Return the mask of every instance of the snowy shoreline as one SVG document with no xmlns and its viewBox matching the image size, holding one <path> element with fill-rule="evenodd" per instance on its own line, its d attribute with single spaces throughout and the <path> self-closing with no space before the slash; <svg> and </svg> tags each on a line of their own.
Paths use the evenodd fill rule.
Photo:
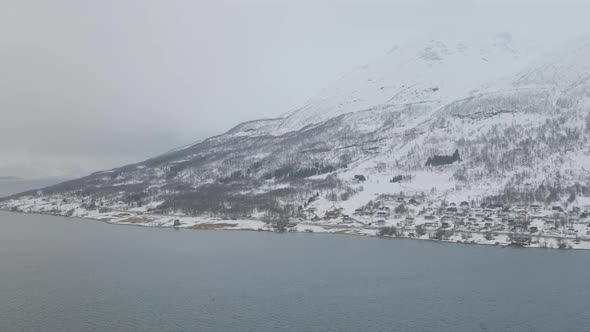
<svg viewBox="0 0 590 332">
<path fill-rule="evenodd" d="M 150 227 L 172 229 L 230 231 L 244 231 L 273 232 L 278 233 L 276 229 L 259 219 L 235 219 L 195 217 L 172 215 L 134 214 L 128 212 L 118 212 L 125 215 L 123 219 L 111 219 L 113 214 L 96 214 L 92 216 L 71 216 L 35 211 L 25 211 L 13 210 L 0 207 L 0 211 L 11 213 L 33 214 L 87 220 L 101 222 L 113 225 L 143 227 Z M 428 237 L 431 233 L 425 236 L 409 236 L 408 229 L 397 235 L 379 235 L 379 231 L 384 227 L 368 226 L 363 227 L 344 225 L 334 225 L 318 223 L 300 223 L 299 223 L 284 232 L 288 233 L 303 233 L 344 235 L 367 236 L 385 239 L 414 240 L 445 243 L 449 244 L 482 245 L 504 248 L 508 247 L 521 248 L 590 250 L 590 240 L 583 240 L 576 243 L 575 239 L 546 235 L 536 237 L 554 241 L 534 242 L 527 245 L 514 245 L 507 241 L 487 240 L 478 238 L 467 240 L 458 239 L 466 231 L 458 231 L 455 238 L 447 239 L 435 239 Z M 137 218 L 154 219 L 150 222 L 125 222 L 130 218 Z M 567 245 L 560 248 L 556 245 L 558 241 L 563 241 Z M 485 232 L 467 232 L 469 233 L 484 236 Z M 181 224 L 174 226 L 174 220 L 182 220 Z M 547 245 L 553 242 L 553 246 Z M 163 219 L 173 219 L 166 221 Z M 501 235 L 510 235 L 506 233 Z"/>
</svg>

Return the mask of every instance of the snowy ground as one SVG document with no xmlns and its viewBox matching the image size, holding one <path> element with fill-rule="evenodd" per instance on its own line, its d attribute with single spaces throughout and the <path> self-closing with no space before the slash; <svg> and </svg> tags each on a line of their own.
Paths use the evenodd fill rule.
<svg viewBox="0 0 590 332">
<path fill-rule="evenodd" d="M 448 235 L 441 238 L 435 238 L 434 234 L 441 230 L 441 222 L 433 222 L 430 227 L 431 220 L 426 219 L 427 213 L 420 214 L 416 212 L 424 207 L 412 207 L 410 213 L 416 217 L 389 216 L 384 218 L 372 216 L 354 216 L 349 219 L 337 218 L 328 219 L 322 218 L 316 221 L 292 219 L 287 231 L 293 232 L 325 233 L 355 235 L 378 236 L 382 228 L 389 227 L 397 229 L 394 235 L 385 234 L 384 237 L 389 237 L 440 241 L 456 243 L 508 246 L 512 243 L 510 237 L 516 235 L 530 236 L 530 241 L 525 247 L 575 249 L 590 249 L 590 237 L 577 234 L 588 234 L 587 223 L 575 223 L 569 226 L 570 234 L 545 229 L 541 214 L 530 223 L 530 227 L 537 227 L 540 231 L 533 234 L 526 232 L 517 233 L 495 229 L 475 229 L 468 227 L 455 227 L 452 223 L 446 231 L 450 231 Z M 157 206 L 160 202 L 153 202 L 140 208 L 94 207 L 90 209 L 84 208 L 82 203 L 56 195 L 48 197 L 27 197 L 0 203 L 0 209 L 17 212 L 49 214 L 97 220 L 113 224 L 130 225 L 149 227 L 169 227 L 206 230 L 232 230 L 275 231 L 275 229 L 257 217 L 246 219 L 226 219 L 200 216 L 196 217 L 177 214 L 154 214 L 146 211 L 151 207 Z M 335 208 L 334 203 L 321 199 L 313 204 L 317 210 L 328 211 Z M 344 202 L 341 207 L 345 212 L 341 215 L 352 214 L 357 206 L 354 200 Z M 374 198 L 375 193 L 369 191 L 355 197 L 359 202 Z M 423 235 L 416 231 L 418 227 L 424 230 Z"/>
</svg>

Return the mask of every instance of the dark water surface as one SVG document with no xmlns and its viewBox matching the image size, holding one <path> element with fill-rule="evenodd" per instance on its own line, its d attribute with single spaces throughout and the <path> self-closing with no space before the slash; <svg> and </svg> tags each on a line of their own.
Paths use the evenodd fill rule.
<svg viewBox="0 0 590 332">
<path fill-rule="evenodd" d="M 404 240 L 384 240 L 358 236 L 221 231 L 196 231 L 119 226 L 84 220 L 0 212 L 0 331 L 117 331 L 122 330 L 173 331 L 177 330 L 248 331 L 288 330 L 297 331 L 389 331 L 394 330 L 443 331 L 508 330 L 561 331 L 588 330 L 590 326 L 590 251 L 566 251 L 535 249 L 507 249 Z"/>
</svg>

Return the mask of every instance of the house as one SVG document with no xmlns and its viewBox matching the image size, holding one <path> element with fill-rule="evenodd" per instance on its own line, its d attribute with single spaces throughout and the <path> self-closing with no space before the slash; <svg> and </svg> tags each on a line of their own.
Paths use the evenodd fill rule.
<svg viewBox="0 0 590 332">
<path fill-rule="evenodd" d="M 340 215 L 340 211 L 334 210 L 330 211 L 327 211 L 324 216 L 324 219 L 328 220 L 331 219 L 335 219 L 339 217 Z"/>
<path fill-rule="evenodd" d="M 442 222 L 441 224 L 441 228 L 446 229 L 446 228 L 450 228 L 451 227 L 450 223 L 446 222 Z"/>
<path fill-rule="evenodd" d="M 492 203 L 488 205 L 488 208 L 491 209 L 501 209 L 505 206 L 503 204 L 499 203 Z"/>
<path fill-rule="evenodd" d="M 455 225 L 457 225 L 461 226 L 465 224 L 465 218 L 454 218 L 453 222 L 454 222 Z"/>
<path fill-rule="evenodd" d="M 383 217 L 381 218 L 387 217 L 389 216 L 389 212 L 387 211 L 378 211 L 376 214 L 377 217 Z"/>
<path fill-rule="evenodd" d="M 554 211 L 560 212 L 564 212 L 563 208 L 560 206 L 553 206 L 551 210 Z"/>
<path fill-rule="evenodd" d="M 503 225 L 498 225 L 493 228 L 497 231 L 503 231 L 507 228 Z"/>
<path fill-rule="evenodd" d="M 563 234 L 570 235 L 576 235 L 576 231 L 577 232 L 574 228 L 569 228 L 563 232 L 565 233 Z"/>
<path fill-rule="evenodd" d="M 415 206 L 419 205 L 418 201 L 414 198 L 412 198 L 409 200 L 409 204 L 411 204 Z"/>
<path fill-rule="evenodd" d="M 434 229 L 438 228 L 438 223 L 434 222 L 427 222 L 423 224 L 422 227 L 429 230 L 436 230 Z"/>
<path fill-rule="evenodd" d="M 541 206 L 537 204 L 535 204 L 531 205 L 531 207 L 532 211 L 536 213 L 540 212 L 542 208 Z"/>
<path fill-rule="evenodd" d="M 529 226 L 529 232 L 531 233 L 535 233 L 539 231 L 538 229 L 539 228 L 535 226 L 531 226 L 530 228 Z"/>
<path fill-rule="evenodd" d="M 463 208 L 469 208 L 469 203 L 467 201 L 463 201 L 460 203 L 460 207 Z"/>
<path fill-rule="evenodd" d="M 366 177 L 364 175 L 358 174 L 356 175 L 354 175 L 354 179 L 359 182 L 364 182 L 366 181 Z"/>
<path fill-rule="evenodd" d="M 520 235 L 516 236 L 516 235 L 511 237 L 511 245 L 522 246 L 530 244 L 531 240 L 531 237 L 529 236 Z"/>
<path fill-rule="evenodd" d="M 452 213 L 456 213 L 458 210 L 456 206 L 450 206 L 446 208 L 446 211 Z M 453 202 L 452 204 L 454 204 Z"/>
</svg>

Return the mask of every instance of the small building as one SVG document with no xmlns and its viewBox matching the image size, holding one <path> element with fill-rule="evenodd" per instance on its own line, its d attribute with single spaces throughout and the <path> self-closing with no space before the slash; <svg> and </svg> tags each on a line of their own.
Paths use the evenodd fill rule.
<svg viewBox="0 0 590 332">
<path fill-rule="evenodd" d="M 383 217 L 381 218 L 387 217 L 389 216 L 389 212 L 387 211 L 378 211 L 376 214 L 377 217 Z"/>
<path fill-rule="evenodd" d="M 354 179 L 359 182 L 364 182 L 366 181 L 366 177 L 365 176 L 361 174 L 356 174 L 358 175 L 354 175 Z"/>
<path fill-rule="evenodd" d="M 503 231 L 507 228 L 503 225 L 497 225 L 493 228 L 497 231 Z"/>
<path fill-rule="evenodd" d="M 327 211 L 324 216 L 325 221 L 326 220 L 335 219 L 339 217 L 339 212 L 335 211 Z"/>
<path fill-rule="evenodd" d="M 434 222 L 427 222 L 423 224 L 423 227 L 427 229 L 431 229 L 432 230 L 438 228 L 438 223 Z"/>
</svg>

